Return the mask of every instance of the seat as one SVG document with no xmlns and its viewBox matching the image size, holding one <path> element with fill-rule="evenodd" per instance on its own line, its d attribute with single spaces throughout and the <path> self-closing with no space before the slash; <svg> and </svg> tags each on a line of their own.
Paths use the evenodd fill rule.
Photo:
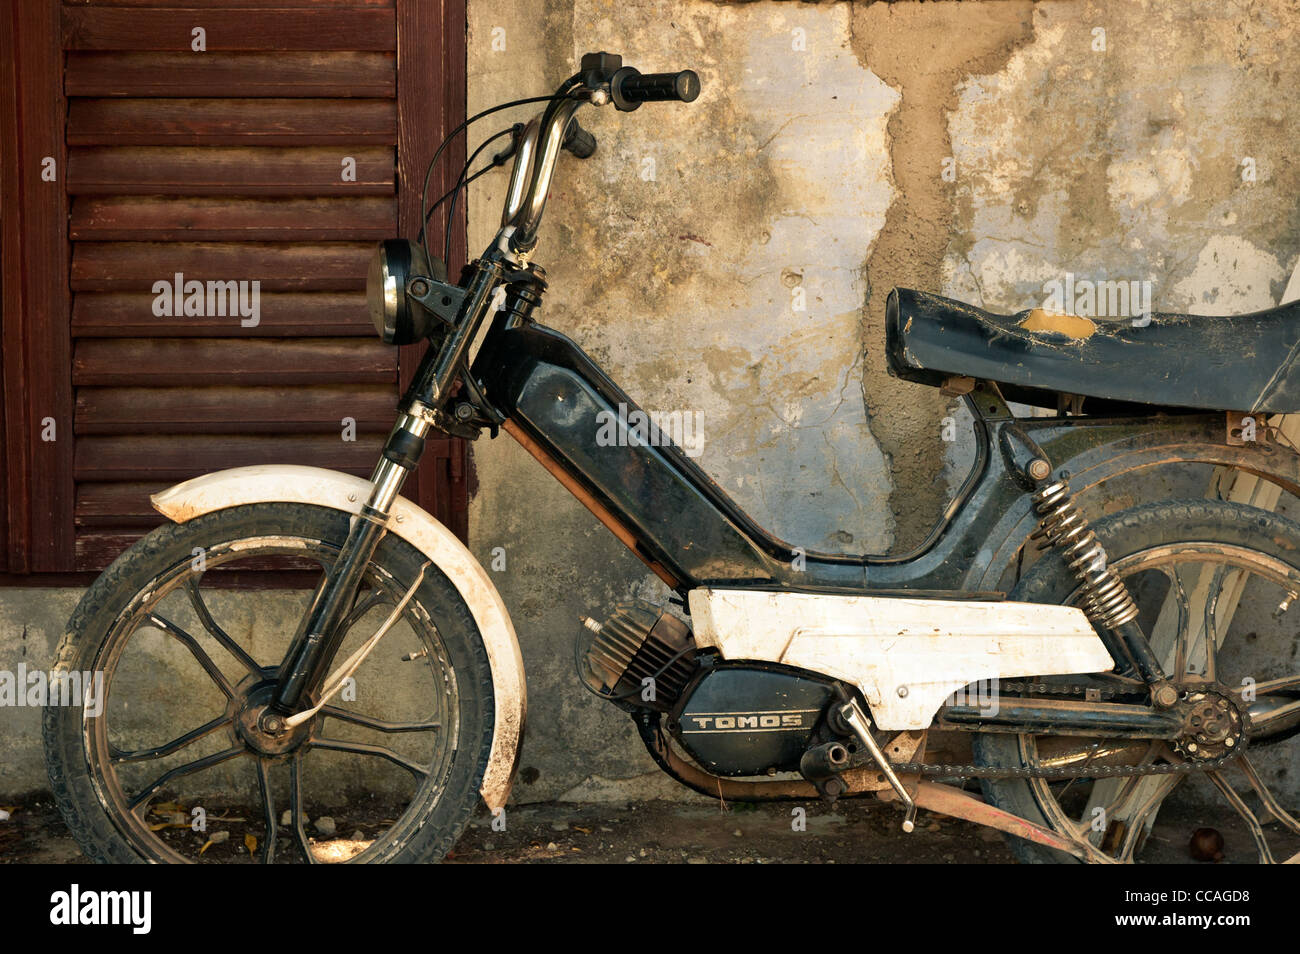
<svg viewBox="0 0 1300 954">
<path fill-rule="evenodd" d="M 1029 310 L 1008 316 L 993 314 L 957 301 L 910 289 L 894 288 L 889 297 L 885 316 L 889 373 L 903 379 L 938 386 L 951 376 L 966 376 L 1005 384 L 1008 398 L 1042 404 L 1044 392 L 1076 394 L 1110 401 L 1178 408 L 1265 413 L 1300 412 L 1300 301 L 1252 314 L 1224 317 L 1155 313 L 1141 319 L 1093 319 Z"/>
</svg>

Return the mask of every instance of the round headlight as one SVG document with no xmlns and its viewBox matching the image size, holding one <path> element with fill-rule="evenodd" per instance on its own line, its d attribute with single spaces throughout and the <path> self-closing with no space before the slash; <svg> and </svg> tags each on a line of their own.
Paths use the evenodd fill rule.
<svg viewBox="0 0 1300 954">
<path fill-rule="evenodd" d="M 430 277 L 423 251 L 416 243 L 406 240 L 396 239 L 383 241 L 376 247 L 369 266 L 367 281 L 367 305 L 371 320 L 377 333 L 386 344 L 401 345 L 414 343 L 423 339 L 429 330 L 430 317 L 420 306 L 409 301 L 406 290 L 407 283 L 412 276 Z"/>
</svg>

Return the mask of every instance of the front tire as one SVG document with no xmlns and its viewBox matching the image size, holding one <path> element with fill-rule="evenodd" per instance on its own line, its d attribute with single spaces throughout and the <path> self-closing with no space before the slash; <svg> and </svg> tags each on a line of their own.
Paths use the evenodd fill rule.
<svg viewBox="0 0 1300 954">
<path fill-rule="evenodd" d="M 282 650 L 263 648 L 258 657 L 230 633 L 237 629 L 245 639 L 268 618 L 247 607 L 262 591 L 237 591 L 238 627 L 219 622 L 201 588 L 214 570 L 253 569 L 297 574 L 298 583 L 332 562 L 347 536 L 350 514 L 304 504 L 253 504 L 215 512 L 151 532 L 120 556 L 85 593 L 57 650 L 57 671 L 103 673 L 102 714 L 83 719 L 83 706 L 47 706 L 42 732 L 50 781 L 62 817 L 88 857 L 102 863 L 213 861 L 197 849 L 203 837 L 184 830 L 198 794 L 204 773 L 221 764 L 251 767 L 244 789 L 262 796 L 247 823 L 245 854 L 226 854 L 225 860 L 274 862 L 340 860 L 362 863 L 420 863 L 440 860 L 453 845 L 475 810 L 492 743 L 494 700 L 488 655 L 472 616 L 450 579 L 431 565 L 399 621 L 355 674 L 370 680 L 365 698 L 382 716 L 337 705 L 313 719 L 285 752 L 255 744 L 241 718 L 273 685 Z M 362 786 L 381 777 L 393 792 L 384 812 L 374 811 L 363 837 L 332 853 L 306 833 L 308 763 L 320 751 L 322 780 L 337 770 Z M 370 634 L 417 578 L 426 558 L 404 540 L 388 534 L 372 557 L 345 644 L 334 665 Z M 163 738 L 192 725 L 207 730 L 174 750 L 145 737 L 160 721 L 171 723 Z M 151 794 L 133 789 L 123 776 L 140 765 L 162 772 L 163 785 Z M 210 767 L 168 777 L 167 760 L 221 758 Z M 184 691 L 166 684 L 167 665 L 189 663 Z M 153 806 L 166 795 L 182 817 L 172 825 Z M 288 772 L 288 804 L 275 796 L 275 780 Z M 232 798 L 230 791 L 211 781 L 202 798 Z M 416 681 L 415 691 L 397 692 L 390 687 L 401 677 Z M 193 698 L 195 715 L 172 714 Z M 199 711 L 209 695 L 223 711 Z M 289 614 L 279 617 L 283 629 L 297 621 Z M 114 719 L 130 724 L 115 735 Z M 287 827 L 281 820 L 282 809 L 293 814 Z M 399 701 L 418 711 L 398 711 Z M 196 689 L 206 675 L 213 685 Z"/>
</svg>

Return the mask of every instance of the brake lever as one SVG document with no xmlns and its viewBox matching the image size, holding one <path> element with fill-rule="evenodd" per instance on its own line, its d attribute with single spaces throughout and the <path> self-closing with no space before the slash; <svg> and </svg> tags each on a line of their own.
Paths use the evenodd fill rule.
<svg viewBox="0 0 1300 954">
<path fill-rule="evenodd" d="M 597 143 L 594 135 L 582 128 L 575 117 L 571 119 L 562 142 L 562 148 L 579 159 L 589 158 L 596 151 Z"/>
<path fill-rule="evenodd" d="M 511 139 L 509 145 L 499 153 L 493 156 L 491 165 L 495 167 L 504 165 L 518 150 L 525 128 L 525 123 L 517 122 L 511 126 Z"/>
</svg>

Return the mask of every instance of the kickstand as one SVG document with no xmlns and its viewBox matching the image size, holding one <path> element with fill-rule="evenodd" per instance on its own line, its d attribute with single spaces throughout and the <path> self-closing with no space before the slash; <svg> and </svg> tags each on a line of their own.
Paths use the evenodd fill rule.
<svg viewBox="0 0 1300 954">
<path fill-rule="evenodd" d="M 857 738 L 870 754 L 905 808 L 905 817 L 901 827 L 904 832 L 909 833 L 914 830 L 917 810 L 916 802 L 893 770 L 885 755 L 872 734 L 870 720 L 854 698 L 835 710 L 838 716 Z"/>
</svg>

